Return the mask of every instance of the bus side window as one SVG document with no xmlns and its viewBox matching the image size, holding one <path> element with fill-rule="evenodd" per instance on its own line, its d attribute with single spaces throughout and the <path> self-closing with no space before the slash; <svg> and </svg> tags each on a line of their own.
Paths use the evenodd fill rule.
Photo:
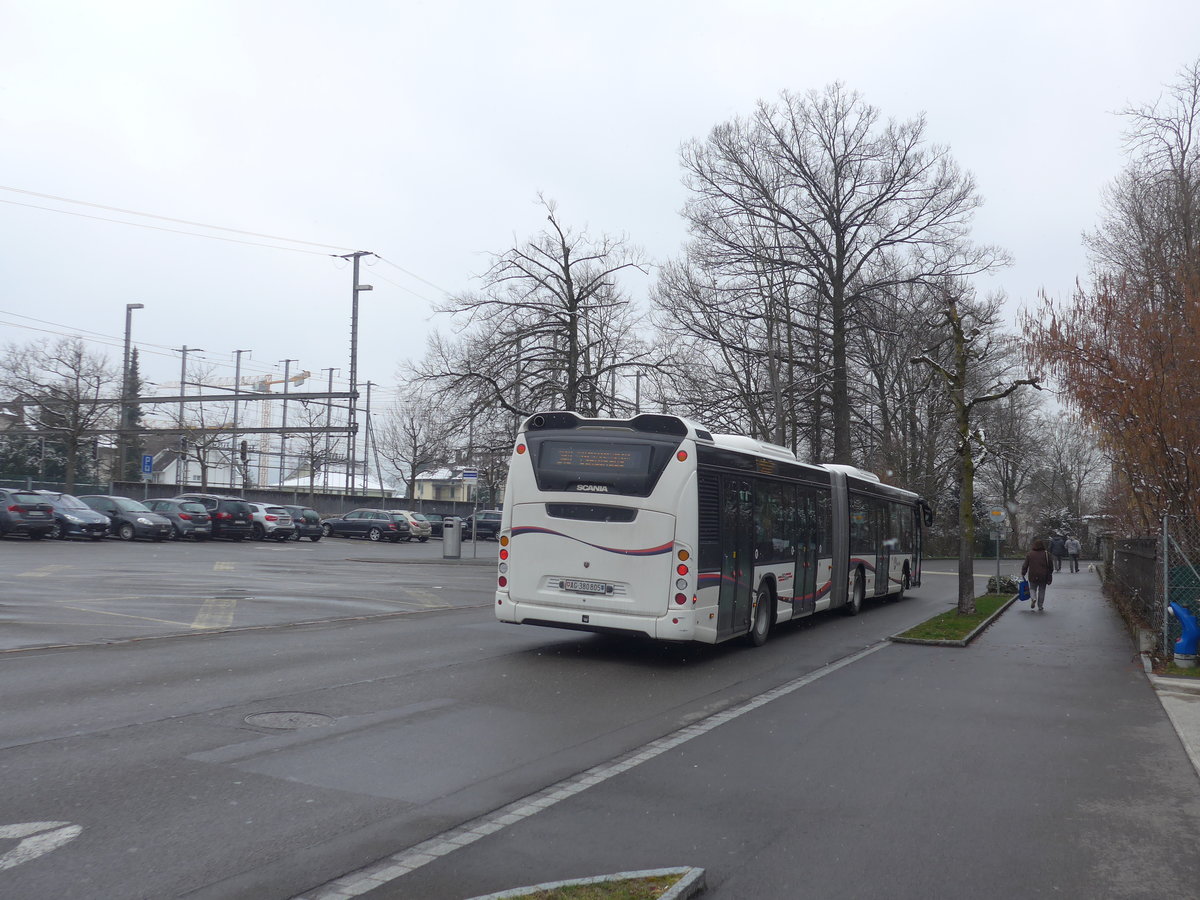
<svg viewBox="0 0 1200 900">
<path fill-rule="evenodd" d="M 699 571 L 710 571 L 719 570 L 722 564 L 720 539 L 722 507 L 720 493 L 720 478 L 715 473 L 702 471 L 698 475 L 699 527 L 699 558 L 697 563 Z"/>
</svg>

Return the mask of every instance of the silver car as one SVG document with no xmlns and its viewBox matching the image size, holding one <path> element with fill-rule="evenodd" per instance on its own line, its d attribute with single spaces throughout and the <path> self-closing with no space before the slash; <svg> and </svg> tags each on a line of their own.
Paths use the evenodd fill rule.
<svg viewBox="0 0 1200 900">
<path fill-rule="evenodd" d="M 274 505 L 252 502 L 248 502 L 251 511 L 252 523 L 252 535 L 255 540 L 263 540 L 270 538 L 279 541 L 288 541 L 293 537 L 295 530 L 294 522 L 291 514 L 286 508 Z"/>
<path fill-rule="evenodd" d="M 390 513 L 403 515 L 408 520 L 410 528 L 410 535 L 406 540 L 410 541 L 414 538 L 423 543 L 429 540 L 432 532 L 432 525 L 423 514 L 407 510 L 389 510 Z"/>
</svg>

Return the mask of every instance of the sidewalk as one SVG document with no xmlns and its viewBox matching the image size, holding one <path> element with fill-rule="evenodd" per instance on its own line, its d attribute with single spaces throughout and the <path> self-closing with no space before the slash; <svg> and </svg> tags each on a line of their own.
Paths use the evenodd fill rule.
<svg viewBox="0 0 1200 900">
<path fill-rule="evenodd" d="M 1057 574 L 1042 613 L 1016 603 L 967 649 L 890 644 L 868 648 L 843 667 L 817 673 L 668 748 L 551 800 L 531 802 L 532 812 L 486 827 L 402 875 L 394 864 L 388 880 L 364 895 L 378 899 L 462 900 L 513 887 L 616 872 L 687 865 L 705 869 L 706 898 L 893 898 L 955 896 L 981 898 L 1060 896 L 1131 897 L 1200 895 L 1200 856 L 1193 848 L 1200 825 L 1200 776 L 1183 743 L 1200 735 L 1200 693 L 1181 695 L 1173 685 L 1152 684 L 1118 617 L 1102 596 L 1095 573 Z"/>
</svg>

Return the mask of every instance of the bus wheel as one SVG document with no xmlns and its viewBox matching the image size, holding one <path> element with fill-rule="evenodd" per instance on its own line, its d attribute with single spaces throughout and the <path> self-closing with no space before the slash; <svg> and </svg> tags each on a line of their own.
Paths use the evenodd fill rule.
<svg viewBox="0 0 1200 900">
<path fill-rule="evenodd" d="M 861 611 L 863 604 L 865 593 L 865 583 L 861 571 L 856 573 L 853 586 L 849 600 L 843 607 L 844 613 L 848 616 L 857 616 Z"/>
<path fill-rule="evenodd" d="M 772 621 L 772 593 L 769 586 L 765 584 L 758 589 L 754 621 L 750 631 L 747 636 L 749 642 L 753 647 L 762 646 L 768 639 Z"/>
<path fill-rule="evenodd" d="M 894 598 L 898 601 L 904 599 L 906 591 L 911 587 L 909 568 L 906 565 L 903 571 L 899 589 Z"/>
</svg>

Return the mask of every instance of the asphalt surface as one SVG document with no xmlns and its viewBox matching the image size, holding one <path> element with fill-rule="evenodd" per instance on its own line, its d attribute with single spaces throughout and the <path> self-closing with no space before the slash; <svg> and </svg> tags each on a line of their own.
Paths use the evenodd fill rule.
<svg viewBox="0 0 1200 900">
<path fill-rule="evenodd" d="M 393 544 L 329 537 L 318 542 L 194 542 L 41 541 L 12 538 L 0 540 L 0 651 L 106 642 L 336 619 L 420 612 L 482 602 L 470 592 L 482 570 L 495 565 L 498 546 L 495 542 L 462 543 L 459 560 L 445 560 L 442 540 Z"/>
<path fill-rule="evenodd" d="M 967 649 L 877 643 L 747 704 L 551 787 L 302 896 L 309 898 L 365 896 L 377 900 L 460 900 L 523 885 L 625 871 L 687 865 L 705 868 L 708 898 L 1016 897 L 1200 897 L 1200 856 L 1194 845 L 1200 826 L 1200 775 L 1159 699 L 1117 615 L 1102 597 L 1097 577 L 1088 572 L 1058 575 L 1041 613 L 1015 604 Z"/>
</svg>

